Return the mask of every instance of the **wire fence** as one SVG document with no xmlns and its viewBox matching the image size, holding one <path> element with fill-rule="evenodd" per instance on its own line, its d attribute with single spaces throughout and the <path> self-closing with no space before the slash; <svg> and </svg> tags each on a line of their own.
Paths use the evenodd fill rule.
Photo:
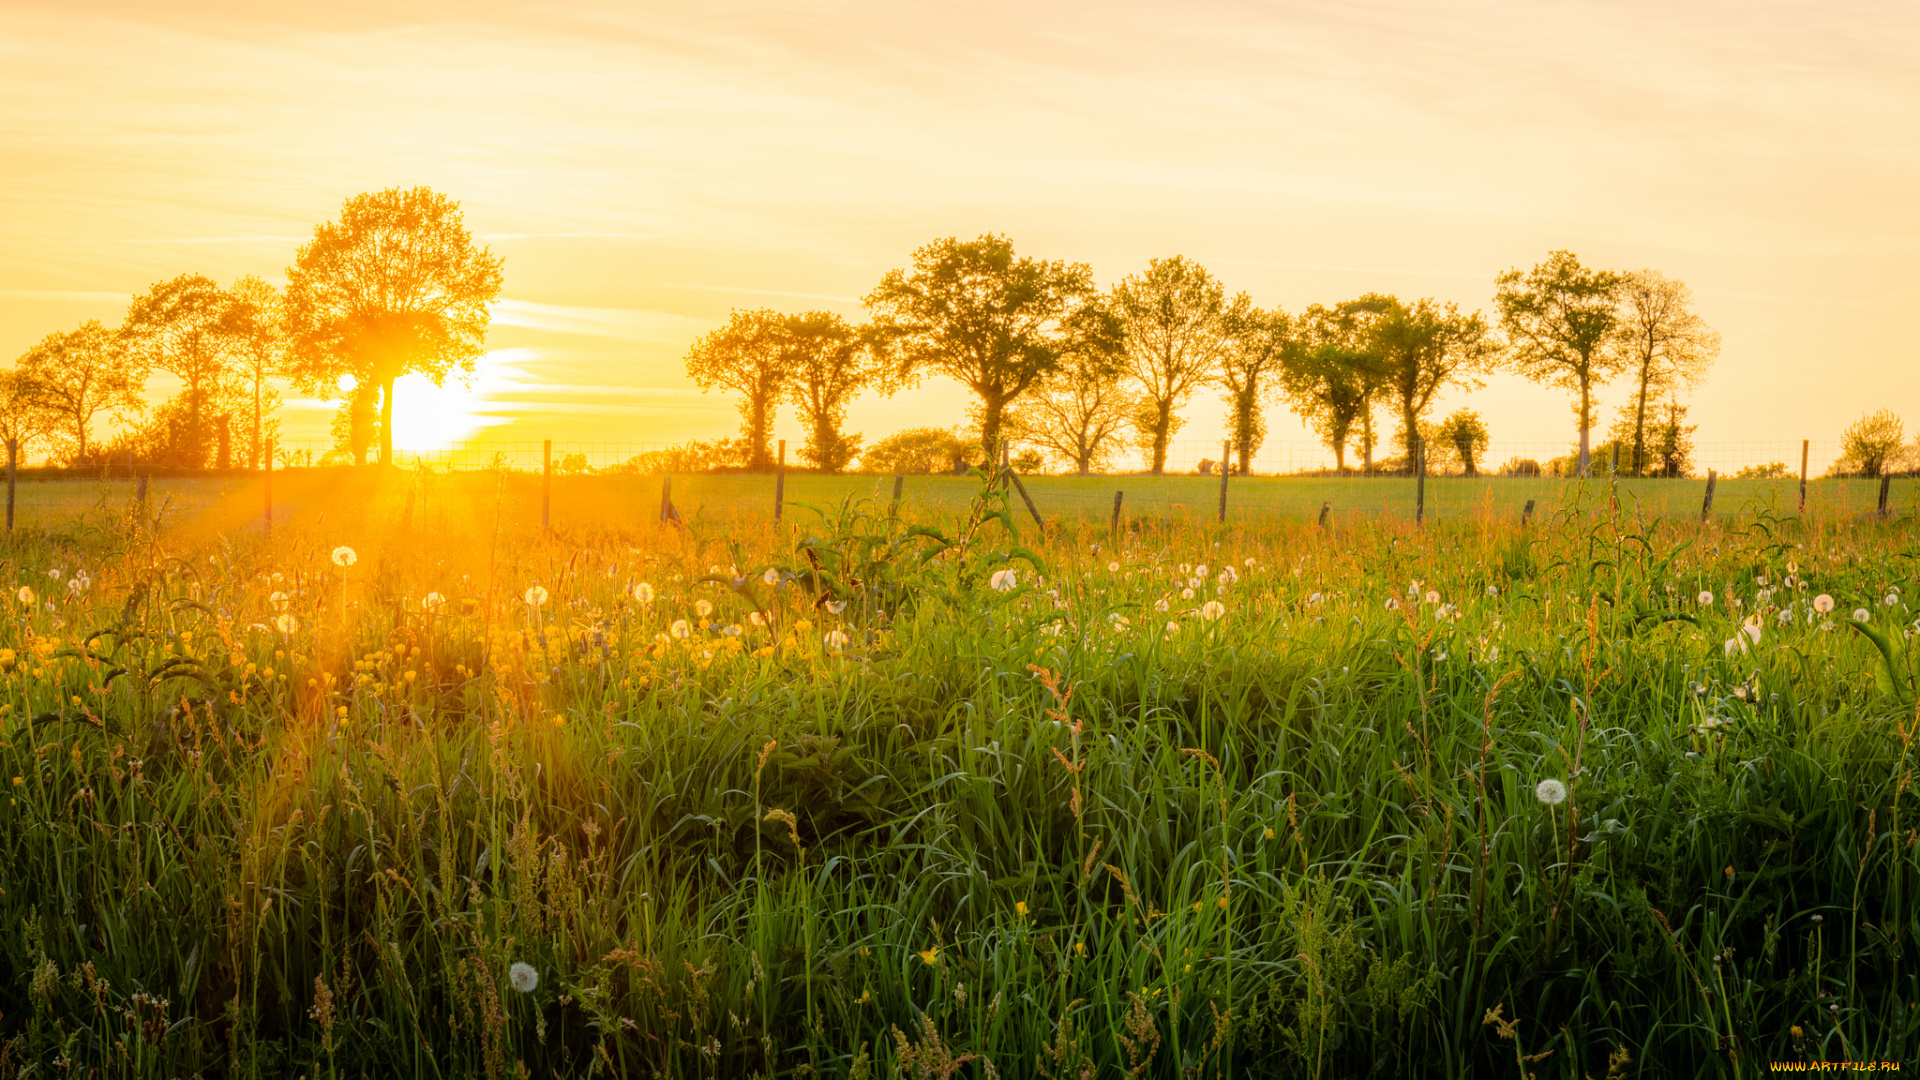
<svg viewBox="0 0 1920 1080">
<path fill-rule="evenodd" d="M 462 442 L 431 450 L 395 449 L 396 464 L 452 472 L 484 470 L 540 472 L 550 464 L 559 475 L 706 471 L 667 467 L 662 460 L 676 447 L 669 443 L 556 441 Z M 1692 447 L 1685 476 L 1704 477 L 1710 471 L 1725 477 L 1745 475 L 1799 476 L 1804 445 L 1798 440 L 1697 443 Z M 1563 442 L 1495 442 L 1480 454 L 1474 466 L 1478 474 L 1497 476 L 1572 476 L 1577 446 Z M 1268 441 L 1250 459 L 1251 474 L 1273 476 L 1336 474 L 1341 463 L 1323 443 Z M 1223 445 L 1183 439 L 1170 444 L 1164 470 L 1174 474 L 1215 473 Z M 347 462 L 327 441 L 291 441 L 277 447 L 275 467 L 306 467 Z M 1823 476 L 1842 455 L 1838 441 L 1808 441 L 1805 449 L 1809 477 Z M 1465 463 L 1448 448 L 1430 448 L 1428 473 L 1435 478 L 1466 473 Z M 1115 455 L 1098 474 L 1124 476 L 1150 471 L 1143 454 Z M 1376 457 L 1376 473 L 1406 474 L 1405 458 Z M 1603 449 L 1594 452 L 1591 471 L 1604 475 L 1614 473 L 1612 453 Z M 1350 452 L 1343 463 L 1351 472 L 1365 472 L 1360 456 Z M 1044 461 L 1033 473 L 1069 472 L 1056 461 Z M 1647 461 L 1640 474 L 1653 475 L 1659 471 L 1657 463 Z M 1619 461 L 1621 475 L 1634 473 L 1631 460 Z M 1024 449 L 1016 444 L 1012 451 L 1017 459 Z"/>
</svg>

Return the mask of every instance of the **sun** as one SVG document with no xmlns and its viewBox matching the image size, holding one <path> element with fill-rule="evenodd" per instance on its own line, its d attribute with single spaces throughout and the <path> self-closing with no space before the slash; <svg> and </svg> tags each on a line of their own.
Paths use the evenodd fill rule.
<svg viewBox="0 0 1920 1080">
<path fill-rule="evenodd" d="M 409 374 L 397 379 L 394 388 L 394 445 L 396 452 L 434 453 L 471 439 L 487 428 L 507 423 L 510 418 L 495 411 L 493 394 L 513 384 L 513 365 L 533 355 L 528 349 L 507 349 L 488 352 L 477 359 L 475 372 L 464 382 L 457 376 L 449 376 L 440 387 L 423 375 Z"/>
</svg>

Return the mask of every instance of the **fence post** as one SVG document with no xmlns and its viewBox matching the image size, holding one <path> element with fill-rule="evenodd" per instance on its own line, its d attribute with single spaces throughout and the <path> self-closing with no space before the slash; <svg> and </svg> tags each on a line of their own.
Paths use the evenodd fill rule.
<svg viewBox="0 0 1920 1080">
<path fill-rule="evenodd" d="M 1325 529 L 1328 525 L 1330 510 L 1330 501 L 1324 501 L 1318 516 L 1318 526 Z"/>
<path fill-rule="evenodd" d="M 270 438 L 265 441 L 265 468 L 263 480 L 263 519 L 265 532 L 270 538 L 273 522 L 273 492 L 272 485 L 274 446 L 274 441 Z"/>
<path fill-rule="evenodd" d="M 6 530 L 9 536 L 13 533 L 15 514 L 15 492 L 17 477 L 18 439 L 7 439 L 8 469 L 6 510 Z"/>
<path fill-rule="evenodd" d="M 1535 509 L 1536 501 L 1533 499 L 1528 499 L 1524 505 L 1521 522 L 1523 527 L 1530 524 Z"/>
<path fill-rule="evenodd" d="M 1035 505 L 1017 472 L 1009 466 L 1006 472 L 1006 476 L 1011 479 L 1013 486 L 1021 497 L 1034 521 L 1036 526 L 1044 530 L 1044 523 Z"/>
<path fill-rule="evenodd" d="M 1799 498 L 1799 510 L 1804 513 L 1806 498 L 1810 440 L 1803 439 L 1802 456 L 1802 462 L 1800 475 Z"/>
<path fill-rule="evenodd" d="M 1426 472 L 1426 462 L 1423 439 L 1416 444 L 1414 456 L 1416 479 L 1416 526 L 1422 525 L 1424 517 L 1424 503 Z"/>
<path fill-rule="evenodd" d="M 1223 524 L 1226 519 L 1229 474 L 1231 467 L 1231 440 L 1223 440 L 1223 453 L 1220 465 L 1220 482 L 1218 516 L 1218 521 Z"/>
<path fill-rule="evenodd" d="M 1121 519 L 1124 490 L 1116 490 L 1113 502 L 1110 523 L 1109 534 L 1110 540 L 1117 534 Z"/>
<path fill-rule="evenodd" d="M 1703 524 L 1710 522 L 1714 492 L 1717 480 L 1717 474 L 1715 470 L 1710 469 L 1701 513 L 1701 520 Z"/>
<path fill-rule="evenodd" d="M 784 500 L 786 439 L 780 439 L 778 443 L 778 462 L 777 467 L 773 517 L 776 522 L 781 521 Z"/>
<path fill-rule="evenodd" d="M 894 518 L 898 517 L 904 489 L 904 474 L 895 474 L 892 492 L 889 515 Z"/>
<path fill-rule="evenodd" d="M 1889 517 L 1889 502 L 1892 474 L 1890 470 L 1883 468 L 1878 494 L 1877 513 L 1879 517 L 1884 518 Z"/>
<path fill-rule="evenodd" d="M 671 493 L 671 475 L 666 473 L 663 477 L 663 483 L 659 517 L 660 524 L 665 525 L 670 522 L 672 510 Z"/>
</svg>

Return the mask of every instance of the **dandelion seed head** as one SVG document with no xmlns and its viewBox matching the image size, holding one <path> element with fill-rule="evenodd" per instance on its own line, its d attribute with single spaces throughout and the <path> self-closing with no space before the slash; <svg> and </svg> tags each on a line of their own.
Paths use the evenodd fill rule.
<svg viewBox="0 0 1920 1080">
<path fill-rule="evenodd" d="M 1858 608 L 1853 612 L 1852 617 L 1855 622 L 1865 623 L 1871 620 L 1871 612 L 1866 608 Z"/>
<path fill-rule="evenodd" d="M 639 582 L 632 586 L 631 594 L 636 601 L 643 604 L 651 604 L 655 597 L 654 589 L 648 582 Z"/>
<path fill-rule="evenodd" d="M 690 636 L 691 628 L 687 620 L 683 619 L 675 619 L 670 626 L 670 633 L 674 639 L 685 639 Z"/>
<path fill-rule="evenodd" d="M 780 582 L 780 574 L 778 570 L 770 567 L 762 576 L 763 582 L 769 586 L 777 586 Z"/>
<path fill-rule="evenodd" d="M 1183 588 L 1183 589 L 1180 595 L 1183 600 L 1191 600 L 1195 594 L 1192 587 Z"/>
<path fill-rule="evenodd" d="M 524 592 L 523 599 L 528 605 L 539 607 L 545 604 L 549 597 L 548 591 L 543 587 L 538 585 L 532 585 Z"/>
<path fill-rule="evenodd" d="M 709 601 L 703 598 L 695 602 L 694 608 L 696 615 L 704 619 L 711 614 L 713 607 Z"/>
<path fill-rule="evenodd" d="M 1120 565 L 1118 561 L 1110 561 L 1107 567 L 1110 573 L 1116 573 L 1120 570 Z"/>
<path fill-rule="evenodd" d="M 1703 606 L 1708 606 L 1712 604 L 1714 600 L 1714 594 L 1709 590 L 1702 590 L 1697 597 L 1697 602 Z"/>
<path fill-rule="evenodd" d="M 513 988 L 522 993 L 528 993 L 537 988 L 539 981 L 538 972 L 530 965 L 523 962 L 516 962 L 509 967 L 509 981 Z"/>
<path fill-rule="evenodd" d="M 357 553 L 351 546 L 342 545 L 334 548 L 331 554 L 332 561 L 337 565 L 344 567 L 353 566 L 357 561 Z"/>
<path fill-rule="evenodd" d="M 1004 592 L 1012 590 L 1017 587 L 1017 580 L 1016 571 L 1012 569 L 1003 569 L 994 572 L 990 578 L 990 587 L 995 590 Z"/>
<path fill-rule="evenodd" d="M 20 602 L 24 605 L 31 606 L 36 602 L 36 597 L 31 587 L 26 586 L 22 586 L 18 591 L 17 595 Z"/>
<path fill-rule="evenodd" d="M 1217 620 L 1224 616 L 1226 609 L 1224 604 L 1216 600 L 1211 600 L 1202 605 L 1199 610 L 1202 617 L 1210 621 Z"/>
<path fill-rule="evenodd" d="M 1832 611 L 1835 606 L 1835 600 L 1831 595 L 1823 593 L 1816 596 L 1812 603 L 1814 611 L 1824 614 Z"/>
<path fill-rule="evenodd" d="M 1536 785 L 1534 792 L 1537 800 L 1548 805 L 1559 805 L 1566 800 L 1568 792 L 1565 784 L 1557 778 L 1547 778 L 1542 780 Z"/>
<path fill-rule="evenodd" d="M 292 634 L 298 630 L 298 620 L 289 614 L 280 614 L 274 621 L 275 628 L 284 634 Z"/>
<path fill-rule="evenodd" d="M 842 631 L 836 629 L 827 633 L 824 637 L 824 642 L 827 648 L 837 650 L 845 648 L 849 640 L 847 635 Z"/>
<path fill-rule="evenodd" d="M 431 612 L 440 610 L 446 604 L 446 597 L 438 592 L 430 592 L 423 597 L 422 604 L 425 609 Z"/>
</svg>

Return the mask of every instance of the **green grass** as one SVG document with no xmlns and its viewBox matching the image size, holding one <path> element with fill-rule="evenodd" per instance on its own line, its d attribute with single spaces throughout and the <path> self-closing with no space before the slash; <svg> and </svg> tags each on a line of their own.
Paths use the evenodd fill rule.
<svg viewBox="0 0 1920 1080">
<path fill-rule="evenodd" d="M 1908 522 L 1862 520 L 1855 486 L 1823 485 L 1804 520 L 1787 499 L 1722 485 L 1723 519 L 1703 529 L 1682 485 L 1627 486 L 1616 510 L 1600 486 L 1458 481 L 1428 528 L 1356 508 L 1321 531 L 1304 512 L 1344 490 L 1392 504 L 1400 481 L 1244 481 L 1242 516 L 1212 525 L 1203 478 L 1035 479 L 1031 493 L 1049 511 L 1078 493 L 1096 508 L 1034 531 L 1020 506 L 956 480 L 909 480 L 909 525 L 886 517 L 887 480 L 789 477 L 790 498 L 824 503 L 880 485 L 878 501 L 766 521 L 766 478 L 675 478 L 687 534 L 656 528 L 657 479 L 557 481 L 552 536 L 538 532 L 538 483 L 512 478 L 336 472 L 283 477 L 284 518 L 270 541 L 259 535 L 257 487 L 156 480 L 149 508 L 175 502 L 158 529 L 114 496 L 44 493 L 0 560 L 8 601 L 0 772 L 0 1076 L 987 1075 L 1417 1076 L 1752 1076 L 1772 1060 L 1906 1060 L 1919 1046 L 1913 810 L 1915 548 Z M 1131 530 L 1111 539 L 1099 498 L 1127 487 Z M 1535 523 L 1519 527 L 1511 495 L 1542 500 Z M 538 972 L 537 989 L 510 988 L 514 963 Z M 1535 798 L 1544 779 L 1566 784 L 1564 803 Z"/>
</svg>

